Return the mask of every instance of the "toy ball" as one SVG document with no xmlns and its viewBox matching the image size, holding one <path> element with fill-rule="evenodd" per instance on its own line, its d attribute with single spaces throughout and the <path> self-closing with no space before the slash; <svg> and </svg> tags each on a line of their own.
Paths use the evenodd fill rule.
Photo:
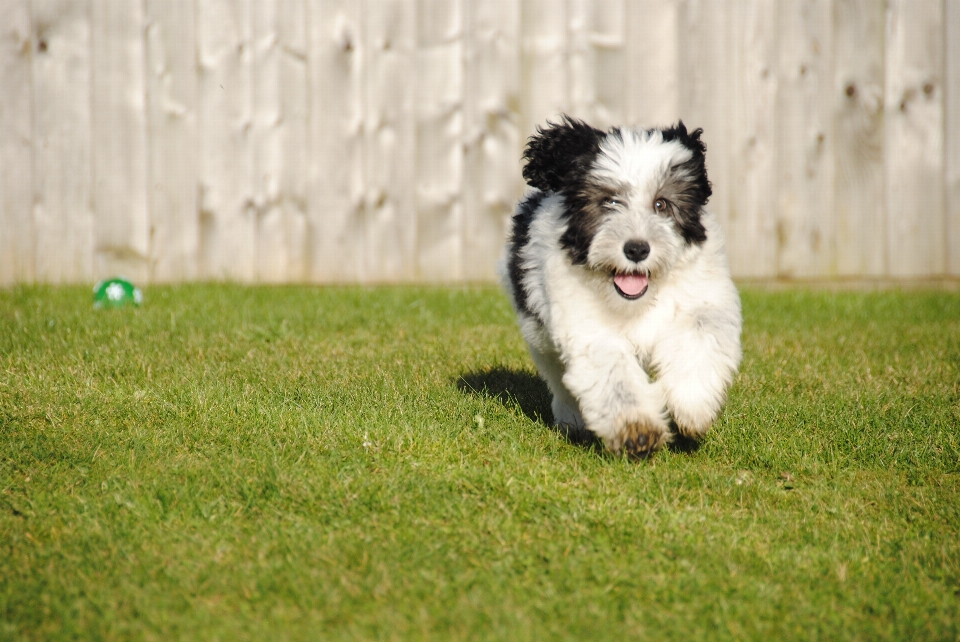
<svg viewBox="0 0 960 642">
<path fill-rule="evenodd" d="M 94 309 L 117 308 L 132 306 L 140 306 L 143 301 L 142 291 L 127 280 L 122 278 L 112 278 L 98 282 L 94 289 Z"/>
</svg>

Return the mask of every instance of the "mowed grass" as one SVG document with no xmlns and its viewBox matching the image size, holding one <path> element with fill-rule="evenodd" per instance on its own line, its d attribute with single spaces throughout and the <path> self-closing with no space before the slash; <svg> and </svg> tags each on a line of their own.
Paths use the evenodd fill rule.
<svg viewBox="0 0 960 642">
<path fill-rule="evenodd" d="M 95 312 L 88 288 L 22 287 L 0 291 L 0 639 L 193 639 L 680 640 L 769 639 L 958 640 L 960 620 L 960 293 L 874 293 L 744 292 L 744 362 L 724 413 L 700 448 L 663 451 L 650 461 L 632 462 L 568 441 L 549 428 L 549 398 L 534 372 L 505 297 L 494 288 L 254 288 L 211 286 L 149 287 L 143 309 Z"/>
</svg>

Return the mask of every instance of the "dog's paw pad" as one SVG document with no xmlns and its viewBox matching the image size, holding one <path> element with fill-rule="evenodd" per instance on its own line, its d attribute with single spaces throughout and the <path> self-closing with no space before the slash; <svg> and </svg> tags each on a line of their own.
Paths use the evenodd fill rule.
<svg viewBox="0 0 960 642">
<path fill-rule="evenodd" d="M 630 458 L 639 459 L 647 458 L 667 442 L 667 434 L 649 425 L 638 423 L 629 423 L 625 428 L 625 437 L 622 443 L 622 449 Z"/>
</svg>

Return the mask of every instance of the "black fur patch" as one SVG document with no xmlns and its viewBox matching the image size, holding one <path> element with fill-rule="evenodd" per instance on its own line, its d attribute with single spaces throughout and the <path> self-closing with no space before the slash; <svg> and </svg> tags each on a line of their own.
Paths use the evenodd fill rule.
<svg viewBox="0 0 960 642">
<path fill-rule="evenodd" d="M 593 161 L 599 150 L 601 141 L 608 134 L 583 122 L 564 115 L 559 124 L 548 123 L 546 128 L 538 127 L 537 134 L 529 139 L 523 158 L 526 162 L 522 175 L 529 185 L 546 192 L 563 193 L 574 182 L 580 182 L 590 169 Z"/>
<path fill-rule="evenodd" d="M 676 127 L 662 130 L 663 142 L 677 140 L 692 152 L 692 157 L 687 161 L 671 168 L 670 178 L 661 195 L 673 205 L 669 209 L 680 233 L 688 244 L 702 244 L 706 239 L 706 231 L 701 220 L 702 210 L 712 194 L 712 188 L 708 178 L 705 166 L 706 145 L 699 139 L 703 131 L 701 127 L 689 133 L 681 120 Z"/>
<path fill-rule="evenodd" d="M 527 304 L 528 295 L 523 286 L 523 280 L 526 270 L 522 264 L 520 252 L 529 242 L 530 238 L 529 229 L 536 212 L 546 195 L 545 191 L 531 193 L 519 204 L 516 212 L 513 217 L 508 263 L 508 273 L 514 293 L 515 304 L 520 312 L 533 316 Z"/>
<path fill-rule="evenodd" d="M 590 245 L 607 212 L 605 201 L 612 197 L 623 199 L 622 192 L 626 191 L 618 185 L 591 180 L 587 177 L 580 182 L 571 185 L 563 192 L 566 210 L 565 215 L 568 219 L 568 226 L 560 240 L 563 248 L 567 250 L 574 264 L 586 264 Z"/>
</svg>

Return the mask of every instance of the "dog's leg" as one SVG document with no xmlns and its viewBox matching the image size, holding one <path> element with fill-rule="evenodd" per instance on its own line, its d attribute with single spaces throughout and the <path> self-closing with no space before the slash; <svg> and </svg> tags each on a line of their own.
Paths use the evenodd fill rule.
<svg viewBox="0 0 960 642">
<path fill-rule="evenodd" d="M 614 452 L 626 451 L 632 457 L 643 457 L 662 447 L 669 439 L 669 429 L 659 385 L 651 381 L 641 366 L 631 344 L 625 340 L 594 337 L 591 343 L 579 346 L 571 346 L 564 354 L 566 370 L 563 380 L 564 385 L 579 401 L 579 406 L 587 427 L 602 439 L 607 448 Z"/>
<path fill-rule="evenodd" d="M 657 373 L 667 408 L 683 435 L 699 439 L 706 433 L 718 416 L 740 361 L 739 324 L 724 323 L 708 312 L 691 317 L 687 323 L 678 323 L 675 331 L 664 337 L 657 343 L 652 356 L 652 365 Z"/>
<path fill-rule="evenodd" d="M 551 408 L 555 424 L 559 426 L 565 426 L 580 430 L 585 428 L 585 423 L 576 400 L 563 384 L 564 367 L 556 351 L 546 352 L 540 351 L 537 347 L 530 345 L 531 355 L 542 377 L 546 382 L 552 394 Z"/>
</svg>

